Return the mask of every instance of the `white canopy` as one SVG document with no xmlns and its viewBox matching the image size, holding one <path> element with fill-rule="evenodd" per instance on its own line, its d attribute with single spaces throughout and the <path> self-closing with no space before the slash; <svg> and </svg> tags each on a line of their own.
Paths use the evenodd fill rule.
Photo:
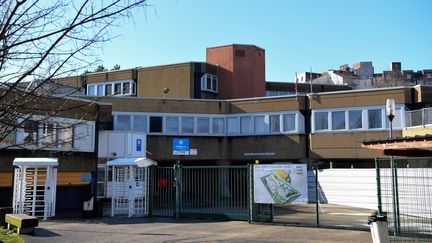
<svg viewBox="0 0 432 243">
<path fill-rule="evenodd" d="M 58 159 L 56 158 L 15 158 L 13 162 L 13 165 L 16 166 L 58 166 Z"/>
<path fill-rule="evenodd" d="M 151 159 L 144 157 L 142 158 L 119 158 L 112 160 L 108 161 L 107 164 L 109 166 L 125 166 L 136 165 L 139 167 L 148 167 L 153 165 L 157 165 L 157 162 Z"/>
</svg>

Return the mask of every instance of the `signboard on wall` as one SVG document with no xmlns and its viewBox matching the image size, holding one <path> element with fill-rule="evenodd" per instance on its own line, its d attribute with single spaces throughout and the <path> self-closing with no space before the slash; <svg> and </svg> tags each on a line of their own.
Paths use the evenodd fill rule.
<svg viewBox="0 0 432 243">
<path fill-rule="evenodd" d="M 189 139 L 187 138 L 173 138 L 173 155 L 189 155 Z"/>
<path fill-rule="evenodd" d="M 307 171 L 306 164 L 270 164 L 266 165 L 254 165 L 254 202 L 257 203 L 282 204 L 305 204 L 308 202 L 307 179 Z"/>
</svg>

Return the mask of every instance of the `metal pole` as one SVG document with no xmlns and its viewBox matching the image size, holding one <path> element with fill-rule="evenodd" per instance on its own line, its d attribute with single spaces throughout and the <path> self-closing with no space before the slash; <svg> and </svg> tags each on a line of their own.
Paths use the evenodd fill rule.
<svg viewBox="0 0 432 243">
<path fill-rule="evenodd" d="M 319 204 L 318 181 L 318 163 L 316 163 L 315 166 L 315 188 L 316 204 L 316 221 L 317 227 L 320 227 L 319 214 Z"/>
<path fill-rule="evenodd" d="M 378 209 L 378 215 L 382 215 L 383 214 L 382 207 L 381 188 L 380 173 L 380 164 L 378 159 L 375 160 L 376 172 L 377 190 Z"/>
<path fill-rule="evenodd" d="M 390 156 L 390 160 L 392 179 L 392 200 L 394 228 L 394 236 L 397 236 L 398 234 L 399 229 L 398 227 L 399 223 L 398 212 L 397 214 L 398 209 L 396 201 L 397 199 L 397 195 L 396 188 L 397 184 L 396 175 L 396 170 L 393 156 Z M 392 120 L 390 117 L 390 129 L 389 134 L 391 140 L 392 138 Z"/>
</svg>

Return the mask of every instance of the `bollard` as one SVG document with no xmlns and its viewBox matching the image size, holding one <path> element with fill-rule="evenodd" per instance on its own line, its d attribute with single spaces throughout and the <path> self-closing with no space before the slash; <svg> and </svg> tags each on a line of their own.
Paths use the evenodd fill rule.
<svg viewBox="0 0 432 243">
<path fill-rule="evenodd" d="M 377 211 L 372 211 L 370 217 L 368 217 L 368 225 L 370 225 L 371 234 L 373 242 L 374 243 L 388 243 L 390 242 L 389 238 L 387 220 L 387 216 L 383 215 L 377 215 Z"/>
</svg>

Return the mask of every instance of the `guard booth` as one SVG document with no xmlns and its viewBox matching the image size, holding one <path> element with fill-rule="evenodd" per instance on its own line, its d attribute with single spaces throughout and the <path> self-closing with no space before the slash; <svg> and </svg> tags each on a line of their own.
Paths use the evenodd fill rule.
<svg viewBox="0 0 432 243">
<path fill-rule="evenodd" d="M 111 167 L 112 175 L 112 180 L 111 185 L 108 184 L 107 196 L 111 198 L 111 216 L 119 216 L 121 215 L 130 217 L 135 216 L 144 216 L 148 215 L 149 209 L 149 167 L 158 164 L 154 161 L 147 158 L 119 158 L 107 162 L 107 166 Z"/>
<path fill-rule="evenodd" d="M 13 213 L 23 213 L 38 217 L 45 219 L 55 216 L 55 210 L 57 175 L 57 170 L 58 162 L 57 158 L 15 158 L 12 165 L 15 167 L 15 171 L 13 193 Z"/>
</svg>

